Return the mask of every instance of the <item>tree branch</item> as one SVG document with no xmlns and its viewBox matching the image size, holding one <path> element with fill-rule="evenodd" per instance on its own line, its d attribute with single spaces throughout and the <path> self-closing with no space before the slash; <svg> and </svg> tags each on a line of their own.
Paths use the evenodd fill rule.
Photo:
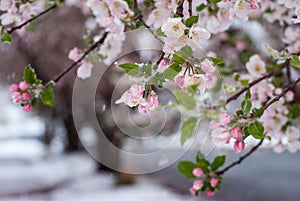
<svg viewBox="0 0 300 201">
<path fill-rule="evenodd" d="M 180 16 L 181 17 L 183 17 L 183 5 L 185 0 L 179 0 L 178 5 L 176 10 L 176 14 Z"/>
<path fill-rule="evenodd" d="M 84 53 L 78 60 L 73 63 L 60 74 L 53 80 L 56 84 L 62 77 L 63 77 L 71 70 L 82 62 L 85 57 L 87 56 L 94 50 L 104 42 L 108 34 L 108 32 L 104 32 L 103 36 L 96 42 L 85 52 Z"/>
<path fill-rule="evenodd" d="M 244 155 L 242 156 L 236 161 L 227 166 L 223 169 L 215 173 L 218 175 L 222 175 L 230 169 L 239 164 L 251 155 L 260 147 L 264 140 L 265 139 L 261 139 L 259 143 L 255 146 L 248 152 Z"/>
<path fill-rule="evenodd" d="M 235 100 L 241 95 L 255 85 L 266 79 L 271 77 L 279 71 L 288 66 L 289 66 L 290 60 L 291 59 L 287 59 L 286 61 L 276 68 L 270 72 L 263 76 L 251 82 L 248 86 L 243 88 L 235 94 L 229 98 L 227 99 L 226 104 L 230 103 L 231 101 Z"/>
<path fill-rule="evenodd" d="M 192 15 L 192 0 L 188 0 L 188 11 L 191 18 Z"/>
<path fill-rule="evenodd" d="M 53 5 L 40 13 L 37 15 L 31 18 L 24 22 L 19 25 L 13 27 L 8 30 L 7 33 L 11 34 L 12 33 L 16 30 L 20 29 L 31 22 L 39 18 L 52 10 L 53 10 L 58 7 L 57 4 L 55 4 Z M 65 0 L 60 1 L 62 2 Z"/>
</svg>

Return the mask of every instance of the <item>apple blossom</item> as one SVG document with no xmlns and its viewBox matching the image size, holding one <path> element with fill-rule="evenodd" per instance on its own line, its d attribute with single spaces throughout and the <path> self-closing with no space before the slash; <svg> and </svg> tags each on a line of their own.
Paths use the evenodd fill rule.
<svg viewBox="0 0 300 201">
<path fill-rule="evenodd" d="M 211 177 L 210 184 L 212 187 L 216 187 L 218 185 L 219 181 L 219 179 L 214 177 L 212 179 Z"/>
<path fill-rule="evenodd" d="M 203 172 L 201 168 L 197 168 L 193 169 L 193 172 L 192 172 L 194 176 L 199 177 L 203 175 Z"/>
<path fill-rule="evenodd" d="M 194 181 L 193 185 L 193 189 L 195 189 L 197 191 L 202 189 L 203 185 L 203 181 L 201 180 L 198 180 Z"/>
</svg>

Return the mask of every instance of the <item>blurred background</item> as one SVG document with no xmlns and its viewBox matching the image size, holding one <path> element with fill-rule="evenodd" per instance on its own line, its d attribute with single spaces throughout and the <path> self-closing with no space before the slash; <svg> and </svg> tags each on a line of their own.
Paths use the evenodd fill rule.
<svg viewBox="0 0 300 201">
<path fill-rule="evenodd" d="M 0 200 L 10 200 L 14 201 L 23 200 L 59 201 L 64 200 L 83 201 L 103 200 L 108 201 L 119 200 L 123 201 L 148 200 L 182 201 L 187 200 L 248 201 L 260 201 L 275 200 L 298 201 L 300 197 L 300 158 L 299 153 L 293 154 L 285 153 L 278 155 L 267 149 L 262 148 L 250 158 L 227 173 L 222 189 L 212 198 L 201 197 L 195 198 L 189 194 L 188 190 L 193 181 L 185 179 L 178 171 L 176 163 L 165 169 L 155 173 L 143 175 L 134 175 L 116 172 L 100 164 L 88 154 L 81 142 L 83 140 L 99 149 L 99 154 L 106 152 L 113 161 L 129 168 L 136 161 L 124 160 L 114 153 L 110 153 L 106 146 L 97 147 L 93 126 L 87 121 L 81 122 L 80 129 L 75 128 L 72 113 L 72 92 L 76 74 L 75 70 L 69 74 L 55 87 L 57 107 L 49 108 L 40 104 L 30 113 L 24 113 L 21 108 L 11 102 L 8 88 L 10 84 L 19 82 L 22 78 L 24 66 L 31 64 L 36 71 L 39 78 L 45 81 L 51 80 L 72 62 L 67 57 L 69 51 L 76 46 L 80 48 L 86 47 L 81 37 L 85 34 L 85 21 L 87 17 L 81 14 L 78 8 L 62 8 L 51 13 L 28 27 L 30 31 L 24 38 L 14 34 L 14 45 L 0 45 L 0 98 Z M 100 125 L 108 139 L 115 145 L 126 150 L 137 150 L 142 153 L 151 150 L 158 150 L 167 144 L 174 134 L 178 134 L 180 115 L 172 109 L 168 110 L 165 127 L 159 135 L 153 138 L 151 143 L 133 142 L 120 131 L 111 119 L 111 99 L 116 77 L 120 76 L 122 72 L 111 67 L 99 83 L 95 99 L 97 117 Z M 254 52 L 262 48 L 265 43 L 272 43 L 274 48 L 280 47 L 274 38 L 266 37 L 258 25 L 249 23 L 247 26 L 237 25 L 230 30 L 229 35 L 218 35 L 209 46 L 209 51 L 219 50 L 218 54 L 233 64 L 232 69 L 226 69 L 232 72 L 233 68 L 243 72 L 242 61 L 239 55 L 246 49 Z M 193 160 L 198 149 L 204 149 L 210 159 L 217 154 L 225 153 L 229 155 L 228 162 L 235 160 L 238 156 L 226 148 L 210 149 L 212 142 L 206 138 L 207 126 L 204 121 L 201 127 L 198 137 L 191 148 L 181 159 Z M 128 55 L 122 60 L 145 62 L 149 59 L 156 60 L 159 56 L 159 52 L 155 51 L 148 54 L 139 52 Z M 172 99 L 170 92 L 156 89 L 162 98 L 161 103 L 167 103 Z M 85 100 L 84 89 L 82 89 L 82 105 L 81 110 L 83 113 L 90 100 Z M 172 147 L 172 153 L 181 152 L 179 141 L 177 146 Z M 142 120 L 132 111 L 138 123 L 143 124 Z M 146 40 L 144 35 L 139 41 L 143 44 Z M 130 85 L 125 82 L 124 89 Z M 147 137 L 147 133 L 140 133 L 143 135 Z M 254 143 L 250 141 L 249 146 Z"/>
</svg>

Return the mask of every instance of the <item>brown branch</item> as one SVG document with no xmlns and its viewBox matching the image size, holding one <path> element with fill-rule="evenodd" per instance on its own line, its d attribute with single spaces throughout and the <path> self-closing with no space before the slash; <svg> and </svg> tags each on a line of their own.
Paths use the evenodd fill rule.
<svg viewBox="0 0 300 201">
<path fill-rule="evenodd" d="M 188 0 L 188 11 L 191 18 L 192 15 L 192 0 Z"/>
<path fill-rule="evenodd" d="M 73 63 L 60 74 L 53 80 L 56 84 L 62 77 L 63 77 L 71 70 L 82 62 L 85 57 L 87 56 L 99 46 L 103 43 L 106 38 L 108 34 L 108 32 L 104 32 L 103 36 L 96 42 L 85 52 L 84 53 L 78 60 Z"/>
<path fill-rule="evenodd" d="M 183 17 L 183 5 L 185 0 L 179 0 L 178 5 L 176 10 L 176 14 L 180 16 L 181 17 Z"/>
<path fill-rule="evenodd" d="M 58 7 L 57 4 L 55 4 L 53 5 L 40 13 L 37 15 L 31 18 L 24 22 L 19 25 L 13 27 L 8 30 L 7 33 L 11 34 L 12 33 L 16 30 L 20 29 L 31 22 L 39 18 L 52 10 L 53 10 Z M 64 0 L 62 0 L 63 3 Z"/>
<path fill-rule="evenodd" d="M 239 164 L 251 155 L 260 147 L 264 140 L 265 139 L 261 139 L 259 143 L 255 146 L 248 152 L 244 155 L 240 157 L 237 161 L 235 161 L 229 165 L 227 166 L 223 169 L 215 173 L 218 175 L 222 175 L 230 169 Z"/>
<path fill-rule="evenodd" d="M 270 78 L 271 77 L 279 71 L 288 66 L 289 66 L 290 60 L 291 59 L 287 59 L 286 61 L 270 72 L 263 76 L 251 82 L 248 86 L 243 88 L 235 94 L 229 98 L 227 99 L 226 104 L 227 104 L 232 101 L 235 100 L 241 95 L 255 85 L 266 79 Z"/>
<path fill-rule="evenodd" d="M 300 81 L 300 77 L 298 77 L 298 79 L 293 82 L 292 82 L 282 91 L 283 92 L 271 100 L 264 106 L 264 110 L 265 110 L 274 103 L 280 100 L 280 98 L 282 98 L 286 93 L 294 88 L 295 88 L 295 87 Z"/>
</svg>

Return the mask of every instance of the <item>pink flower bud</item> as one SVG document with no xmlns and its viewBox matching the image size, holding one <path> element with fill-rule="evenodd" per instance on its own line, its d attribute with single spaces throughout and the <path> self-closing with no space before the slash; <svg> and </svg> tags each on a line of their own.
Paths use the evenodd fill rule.
<svg viewBox="0 0 300 201">
<path fill-rule="evenodd" d="M 215 195 L 215 192 L 213 192 L 209 190 L 206 192 L 207 196 L 207 197 L 211 197 Z"/>
<path fill-rule="evenodd" d="M 234 143 L 234 151 L 235 153 L 239 153 L 243 151 L 245 147 L 245 145 L 244 141 L 235 140 L 237 141 Z"/>
<path fill-rule="evenodd" d="M 22 99 L 25 101 L 27 101 L 31 99 L 30 94 L 26 92 L 22 94 Z"/>
<path fill-rule="evenodd" d="M 203 185 L 203 181 L 201 180 L 196 180 L 195 182 L 194 180 L 193 187 L 196 191 L 197 191 L 202 189 Z"/>
<path fill-rule="evenodd" d="M 211 178 L 210 183 L 210 184 L 212 187 L 216 187 L 217 186 L 219 181 L 218 178 Z"/>
<path fill-rule="evenodd" d="M 294 100 L 294 93 L 292 91 L 288 91 L 285 95 L 285 97 L 286 101 L 290 102 Z"/>
<path fill-rule="evenodd" d="M 242 131 L 238 128 L 233 128 L 231 131 L 230 136 L 235 139 L 237 140 L 241 138 L 242 136 Z"/>
<path fill-rule="evenodd" d="M 161 60 L 159 64 L 160 66 L 165 67 L 168 65 L 168 61 L 164 59 L 162 60 Z"/>
<path fill-rule="evenodd" d="M 17 92 L 19 90 L 19 86 L 17 84 L 13 84 L 9 87 L 9 91 L 12 93 Z"/>
<path fill-rule="evenodd" d="M 22 100 L 22 95 L 18 92 L 14 92 L 12 95 L 12 99 L 14 103 L 19 104 L 21 103 L 23 99 Z"/>
<path fill-rule="evenodd" d="M 230 124 L 231 120 L 231 115 L 230 117 L 229 113 L 225 112 L 223 112 L 219 114 L 218 117 L 221 125 L 222 125 L 226 126 Z"/>
<path fill-rule="evenodd" d="M 194 168 L 192 172 L 194 176 L 199 177 L 203 175 L 203 172 L 201 168 L 195 168 L 195 170 Z"/>
<path fill-rule="evenodd" d="M 28 112 L 30 112 L 32 109 L 32 105 L 30 104 L 26 104 L 25 106 L 24 104 L 23 111 Z"/>
<path fill-rule="evenodd" d="M 149 109 L 147 104 L 139 104 L 138 109 L 139 113 L 144 114 L 148 114 L 149 113 Z"/>
<path fill-rule="evenodd" d="M 27 90 L 29 88 L 29 84 L 25 81 L 23 81 L 19 83 L 19 88 L 22 90 Z"/>
<path fill-rule="evenodd" d="M 183 87 L 184 83 L 184 76 L 177 76 L 179 77 L 175 78 L 175 82 L 179 87 Z"/>
<path fill-rule="evenodd" d="M 197 192 L 192 186 L 189 190 L 191 194 L 196 195 Z"/>
</svg>

